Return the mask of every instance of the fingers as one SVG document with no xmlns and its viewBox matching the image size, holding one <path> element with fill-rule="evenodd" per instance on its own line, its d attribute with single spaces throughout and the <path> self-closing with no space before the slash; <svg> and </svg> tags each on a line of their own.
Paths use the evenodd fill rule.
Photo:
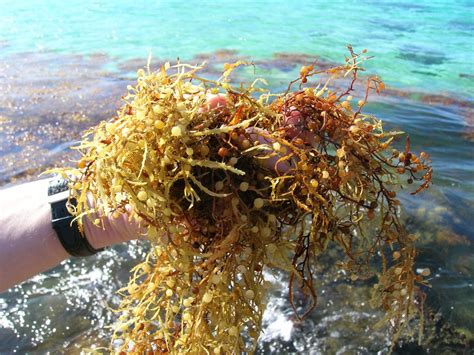
<svg viewBox="0 0 474 355">
<path fill-rule="evenodd" d="M 135 218 L 132 218 L 133 212 L 133 208 L 130 204 L 125 205 L 125 211 L 116 211 L 116 213 L 110 213 L 106 216 L 100 201 L 95 201 L 90 192 L 87 196 L 89 207 L 98 209 L 91 216 L 83 218 L 83 223 L 85 235 L 88 241 L 94 248 L 98 249 L 129 241 L 138 238 L 146 232 L 146 229 L 143 222 L 139 223 Z M 92 221 L 96 219 L 101 219 L 101 226 L 95 225 Z"/>
<path fill-rule="evenodd" d="M 292 106 L 289 111 L 285 111 L 284 121 L 284 125 L 285 131 L 289 139 L 293 139 L 297 137 L 301 132 L 301 128 L 304 123 L 303 118 L 300 112 L 296 108 Z"/>
<path fill-rule="evenodd" d="M 300 111 L 298 111 L 295 107 L 291 106 L 289 111 L 287 111 L 285 115 L 284 126 L 287 137 L 291 139 L 300 138 L 307 144 L 311 145 L 315 145 L 315 137 L 314 133 L 310 132 L 307 127 L 303 117 Z"/>
<path fill-rule="evenodd" d="M 269 157 L 265 159 L 258 159 L 266 168 L 279 174 L 286 173 L 291 168 L 292 162 L 292 158 L 290 157 L 282 159 L 283 155 L 280 153 Z M 245 130 L 250 134 L 251 141 L 256 142 L 260 144 L 265 144 L 271 146 L 273 145 L 274 141 L 271 139 L 264 137 L 264 135 L 268 135 L 267 132 L 261 129 L 253 127 L 250 127 Z"/>
<path fill-rule="evenodd" d="M 303 123 L 303 119 L 301 114 L 300 111 L 296 110 L 296 108 L 292 106 L 291 108 L 290 106 L 290 111 L 285 113 L 285 124 L 289 126 L 298 126 L 302 124 Z"/>
<path fill-rule="evenodd" d="M 207 97 L 207 101 L 206 105 L 200 108 L 198 112 L 205 112 L 217 109 L 221 109 L 226 107 L 228 103 L 225 95 L 223 94 L 216 94 L 218 95 L 209 94 Z"/>
<path fill-rule="evenodd" d="M 227 101 L 226 96 L 222 94 L 217 94 L 219 95 L 209 95 L 208 98 L 207 103 L 208 101 L 208 108 L 211 110 L 221 107 L 223 107 L 227 106 Z"/>
</svg>

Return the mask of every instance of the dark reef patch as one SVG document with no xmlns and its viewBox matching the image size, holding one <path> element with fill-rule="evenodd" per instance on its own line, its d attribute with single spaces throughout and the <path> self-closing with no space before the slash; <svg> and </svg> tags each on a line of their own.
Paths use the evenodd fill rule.
<svg viewBox="0 0 474 355">
<path fill-rule="evenodd" d="M 407 60 L 419 63 L 425 65 L 438 65 L 442 64 L 446 61 L 446 57 L 440 54 L 428 53 L 403 52 L 398 55 L 398 57 L 404 60 Z"/>
<path fill-rule="evenodd" d="M 461 78 L 472 80 L 474 80 L 474 74 L 462 73 L 460 73 L 459 76 Z"/>
<path fill-rule="evenodd" d="M 398 54 L 398 58 L 399 58 L 417 63 L 428 66 L 433 65 L 439 65 L 445 63 L 448 59 L 443 53 L 435 50 L 426 49 L 415 46 L 405 46 L 400 49 L 400 53 Z"/>
<path fill-rule="evenodd" d="M 393 22 L 389 22 L 380 20 L 370 20 L 368 21 L 377 27 L 380 27 L 386 29 L 390 32 L 411 33 L 415 32 L 415 30 L 414 26 L 407 25 L 406 22 L 401 23 L 403 22 L 398 23 L 394 21 Z"/>
<path fill-rule="evenodd" d="M 424 75 L 435 77 L 439 75 L 436 73 L 424 71 L 418 70 L 412 70 L 412 73 Z"/>
</svg>

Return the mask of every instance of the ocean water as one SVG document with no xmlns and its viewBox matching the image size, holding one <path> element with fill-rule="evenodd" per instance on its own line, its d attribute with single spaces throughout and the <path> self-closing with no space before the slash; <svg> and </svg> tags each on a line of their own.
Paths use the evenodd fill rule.
<svg viewBox="0 0 474 355">
<path fill-rule="evenodd" d="M 197 53 L 210 52 L 220 49 L 231 49 L 255 59 L 264 59 L 277 52 L 316 54 L 331 60 L 340 61 L 348 42 L 359 49 L 366 48 L 376 57 L 369 66 L 371 72 L 378 74 L 389 84 L 433 92 L 450 92 L 463 97 L 470 97 L 473 93 L 472 81 L 474 74 L 472 63 L 473 0 L 449 0 L 323 1 L 264 1 L 260 0 L 220 1 L 126 1 L 65 1 L 49 0 L 9 1 L 1 0 L 0 5 L 0 46 L 2 55 L 21 52 L 43 52 L 89 54 L 99 52 L 123 59 L 147 56 L 150 51 L 158 58 L 189 58 Z"/>
<path fill-rule="evenodd" d="M 390 128 L 401 129 L 410 134 L 414 151 L 423 149 L 431 155 L 435 171 L 433 188 L 416 198 L 403 194 L 403 218 L 410 231 L 418 236 L 420 251 L 417 267 L 431 267 L 432 275 L 427 303 L 433 314 L 433 326 L 429 328 L 422 347 L 408 341 L 399 345 L 398 353 L 458 353 L 467 352 L 474 341 L 474 307 L 474 227 L 471 221 L 474 214 L 474 71 L 473 60 L 474 1 L 256 1 L 76 1 L 12 1 L 0 0 L 0 187 L 32 179 L 49 166 L 69 164 L 71 155 L 68 149 L 86 128 L 113 115 L 136 69 L 145 65 L 147 56 L 151 53 L 155 62 L 178 58 L 193 62 L 209 61 L 208 72 L 212 75 L 224 62 L 245 58 L 256 62 L 256 73 L 269 79 L 271 90 L 280 91 L 297 75 L 298 67 L 304 63 L 341 63 L 347 53 L 345 46 L 350 43 L 357 50 L 367 49 L 375 57 L 365 64 L 368 73 L 379 75 L 389 87 L 384 95 L 374 98 L 367 110 L 385 121 Z M 143 257 L 146 246 L 131 244 L 113 248 L 92 258 L 69 261 L 0 295 L 0 353 L 79 353 L 81 349 L 108 345 L 109 328 L 116 315 L 108 308 L 117 304 L 116 290 L 127 281 L 129 268 Z M 297 322 L 288 303 L 284 275 L 275 275 L 258 353 L 371 353 L 388 351 L 389 337 L 385 330 L 372 331 L 379 313 L 368 306 L 369 285 L 347 281 L 340 274 L 329 272 L 323 267 L 318 272 L 320 305 L 306 321 Z"/>
</svg>

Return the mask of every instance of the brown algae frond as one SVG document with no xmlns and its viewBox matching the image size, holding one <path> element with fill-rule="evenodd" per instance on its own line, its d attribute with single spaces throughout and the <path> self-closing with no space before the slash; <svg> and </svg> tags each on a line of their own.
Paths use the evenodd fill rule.
<svg viewBox="0 0 474 355">
<path fill-rule="evenodd" d="M 102 222 L 95 212 L 113 216 L 131 209 L 130 217 L 144 225 L 152 247 L 148 257 L 133 269 L 129 285 L 120 290 L 123 297 L 113 339 L 121 339 L 118 351 L 137 353 L 208 353 L 223 354 L 254 350 L 260 333 L 266 302 L 264 268 L 285 269 L 290 274 L 289 295 L 291 304 L 298 288 L 312 301 L 302 317 L 316 305 L 317 291 L 313 285 L 313 271 L 318 255 L 338 245 L 346 256 L 335 266 L 345 269 L 352 279 L 365 279 L 377 273 L 379 282 L 374 289 L 374 302 L 386 312 L 385 319 L 397 337 L 413 318 L 421 315 L 424 296 L 419 287 L 429 270 L 422 275 L 415 274 L 413 239 L 401 225 L 398 214 L 399 204 L 395 190 L 402 181 L 420 182 L 417 192 L 427 187 L 432 179 L 427 155 L 411 152 L 408 138 L 404 152 L 392 148 L 392 140 L 401 132 L 385 132 L 379 119 L 361 112 L 371 90 L 380 91 L 384 85 L 376 78 L 368 78 L 364 97 L 354 106 L 350 94 L 357 81 L 363 54 L 357 54 L 349 46 L 350 54 L 343 66 L 318 71 L 314 66 L 302 67 L 299 78 L 291 83 L 286 93 L 273 94 L 258 88 L 260 84 L 232 86 L 228 77 L 236 67 L 248 64 L 241 62 L 225 65 L 222 77 L 215 81 L 199 77 L 200 66 L 164 64 L 157 72 L 139 70 L 137 86 L 131 87 L 117 116 L 87 132 L 79 148 L 83 155 L 76 169 L 63 169 L 62 173 L 80 177 L 71 186 L 71 196 L 77 200 L 76 214 L 80 223 L 82 218 L 90 218 L 99 226 Z M 328 89 L 329 80 L 349 77 L 349 89 L 340 93 Z M 206 107 L 210 93 L 224 95 L 227 104 L 213 109 Z M 88 207 L 87 194 L 100 202 L 101 212 Z M 309 82 L 320 77 L 329 78 L 314 88 Z"/>
</svg>

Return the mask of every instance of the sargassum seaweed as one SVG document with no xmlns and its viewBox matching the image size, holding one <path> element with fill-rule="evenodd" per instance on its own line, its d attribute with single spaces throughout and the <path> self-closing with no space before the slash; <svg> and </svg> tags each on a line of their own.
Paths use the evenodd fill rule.
<svg viewBox="0 0 474 355">
<path fill-rule="evenodd" d="M 112 351 L 132 353 L 207 353 L 222 354 L 254 351 L 261 330 L 266 301 L 265 267 L 285 270 L 289 275 L 289 296 L 292 306 L 296 292 L 308 296 L 310 306 L 297 316 L 303 317 L 315 307 L 317 295 L 312 278 L 317 256 L 331 248 L 340 247 L 345 255 L 333 266 L 345 269 L 351 279 L 364 279 L 377 274 L 378 280 L 373 292 L 373 303 L 385 311 L 384 322 L 392 328 L 394 340 L 422 312 L 424 296 L 420 289 L 429 271 L 415 274 L 413 237 L 402 227 L 398 212 L 400 203 L 394 190 L 403 182 L 418 183 L 417 193 L 430 185 L 432 171 L 427 154 L 411 152 L 409 138 L 403 151 L 394 150 L 391 141 L 402 132 L 385 132 L 378 118 L 361 113 L 371 92 L 383 90 L 383 84 L 377 77 L 367 77 L 364 95 L 355 105 L 351 95 L 366 53 L 355 53 L 351 46 L 344 65 L 320 71 L 315 65 L 302 66 L 299 78 L 292 82 L 285 93 L 273 94 L 264 88 L 264 80 L 256 80 L 250 85 L 232 85 L 229 75 L 238 67 L 250 64 L 241 61 L 225 65 L 222 76 L 216 81 L 200 77 L 201 66 L 164 64 L 158 71 L 139 69 L 137 84 L 130 89 L 117 116 L 89 130 L 78 148 L 83 155 L 76 167 L 57 170 L 66 177 L 75 176 L 70 196 L 77 201 L 77 207 L 71 209 L 81 227 L 83 218 L 90 218 L 100 227 L 103 220 L 96 215 L 129 214 L 131 220 L 142 225 L 152 246 L 147 258 L 132 269 L 130 283 L 119 291 L 123 295 L 113 339 L 122 341 Z M 227 105 L 212 109 L 206 108 L 209 93 L 222 95 Z M 339 92 L 329 89 L 332 79 L 349 79 L 348 90 Z M 88 196 L 94 198 L 96 209 L 88 201 Z"/>
</svg>

